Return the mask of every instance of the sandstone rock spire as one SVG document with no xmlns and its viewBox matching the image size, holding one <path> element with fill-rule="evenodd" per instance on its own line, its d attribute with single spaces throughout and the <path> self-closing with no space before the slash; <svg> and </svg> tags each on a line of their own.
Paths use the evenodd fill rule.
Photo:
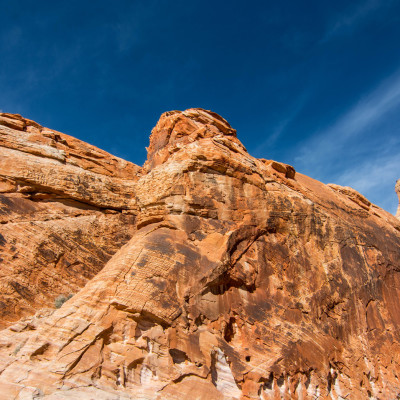
<svg viewBox="0 0 400 400">
<path fill-rule="evenodd" d="M 399 200 L 399 204 L 397 210 L 396 216 L 399 220 L 400 218 L 400 179 L 398 180 L 397 180 L 395 188 L 397 196 L 398 196 Z"/>
<path fill-rule="evenodd" d="M 36 316 L 23 319 L 0 332 L 0 399 L 40 398 L 47 400 L 77 398 L 118 399 L 236 399 L 395 398 L 399 396 L 400 354 L 400 223 L 397 218 L 374 205 L 353 189 L 336 185 L 325 185 L 299 173 L 286 164 L 251 157 L 226 121 L 208 110 L 191 109 L 163 114 L 151 135 L 148 159 L 143 168 L 131 165 L 130 174 L 120 176 L 120 185 L 113 186 L 113 176 L 99 173 L 90 181 L 86 168 L 79 176 L 87 177 L 88 191 L 77 190 L 81 181 L 65 179 L 69 164 L 60 159 L 51 163 L 61 177 L 57 182 L 42 173 L 27 174 L 0 163 L 0 175 L 14 184 L 22 179 L 41 189 L 42 181 L 54 207 L 60 193 L 76 202 L 89 204 L 107 217 L 112 209 L 118 219 L 130 212 L 134 219 L 124 222 L 130 239 L 118 243 L 119 248 L 97 275 L 59 309 L 39 312 Z M 24 123 L 6 121 L 9 127 L 22 125 L 22 130 L 4 130 L 6 137 L 25 138 Z M 97 163 L 102 172 L 111 161 L 105 156 Z M 94 241 L 90 251 L 96 255 L 104 244 Z M 42 159 L 33 161 L 29 152 L 29 168 L 36 166 L 40 170 Z M 87 225 L 80 228 L 85 235 L 94 235 Z"/>
<path fill-rule="evenodd" d="M 150 137 L 150 144 L 148 150 L 148 158 L 145 167 L 151 168 L 167 160 L 171 152 L 197 140 L 204 138 L 211 138 L 217 136 L 225 136 L 229 138 L 231 142 L 237 145 L 241 145 L 240 141 L 236 138 L 236 131 L 231 127 L 227 121 L 217 114 L 203 109 L 196 108 L 187 110 L 182 112 L 178 111 L 172 111 L 162 114 Z"/>
</svg>

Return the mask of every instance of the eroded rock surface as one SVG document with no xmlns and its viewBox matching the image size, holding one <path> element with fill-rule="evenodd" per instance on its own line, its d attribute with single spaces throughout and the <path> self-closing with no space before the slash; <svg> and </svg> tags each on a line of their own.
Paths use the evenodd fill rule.
<svg viewBox="0 0 400 400">
<path fill-rule="evenodd" d="M 102 270 L 58 310 L 44 310 L 0 332 L 0 399 L 268 399 L 365 398 L 386 399 L 399 397 L 400 351 L 400 222 L 395 217 L 372 204 L 353 189 L 323 184 L 294 171 L 291 166 L 250 156 L 228 123 L 215 113 L 199 109 L 164 113 L 151 135 L 148 159 L 141 171 L 132 166 L 132 175 L 117 177 L 124 183 L 114 195 L 121 197 L 119 209 L 136 211 L 135 230 L 130 240 L 115 253 Z M 110 207 L 113 197 L 95 197 L 94 193 L 82 195 L 71 184 L 67 195 L 97 207 Z"/>
<path fill-rule="evenodd" d="M 400 179 L 398 180 L 397 180 L 395 189 L 399 199 L 399 203 L 396 215 L 397 218 L 400 219 Z"/>
<path fill-rule="evenodd" d="M 0 117 L 0 311 L 0 328 L 24 316 L 33 314 L 39 307 L 54 306 L 54 300 L 58 295 L 76 293 L 89 280 L 96 275 L 115 252 L 132 237 L 137 209 L 132 189 L 133 182 L 138 176 L 140 168 L 70 136 L 44 128 L 34 122 L 15 115 L 2 113 Z"/>
</svg>

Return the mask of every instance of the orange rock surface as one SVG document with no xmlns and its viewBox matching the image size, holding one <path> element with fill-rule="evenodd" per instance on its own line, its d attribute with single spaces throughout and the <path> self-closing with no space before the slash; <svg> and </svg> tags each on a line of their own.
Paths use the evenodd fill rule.
<svg viewBox="0 0 400 400">
<path fill-rule="evenodd" d="M 132 237 L 137 207 L 131 195 L 133 183 L 140 168 L 83 142 L 64 134 L 44 128 L 34 122 L 15 115 L 2 113 L 0 117 L 0 321 L 0 328 L 24 316 L 33 314 L 38 307 L 53 306 L 56 296 L 75 293 L 97 274 L 114 253 Z"/>
<path fill-rule="evenodd" d="M 395 187 L 397 195 L 398 195 L 399 200 L 399 204 L 397 210 L 396 217 L 400 219 L 400 178 L 396 183 L 396 187 Z"/>
<path fill-rule="evenodd" d="M 104 240 L 91 240 L 90 252 L 107 252 L 100 263 L 86 261 L 86 251 L 75 255 L 83 267 L 70 277 L 60 272 L 60 285 L 83 284 L 83 268 L 91 270 L 88 283 L 59 309 L 43 309 L 0 331 L 0 399 L 317 399 L 392 399 L 400 395 L 400 220 L 371 203 L 352 188 L 323 184 L 297 172 L 289 165 L 250 156 L 228 123 L 217 114 L 200 109 L 164 113 L 151 134 L 147 163 L 140 168 L 62 134 L 50 144 L 42 144 L 43 129 L 30 141 L 27 120 L 3 114 L 0 121 L 4 126 L 0 170 L 6 198 L 18 198 L 41 207 L 30 210 L 30 218 L 42 215 L 48 224 L 59 214 L 57 230 L 63 239 L 52 240 L 52 226 L 46 224 L 41 241 L 52 246 L 68 244 L 77 227 L 72 212 L 82 209 L 112 237 L 121 235 L 120 240 L 107 240 L 89 223 L 79 228 L 84 239 L 73 239 L 77 243 L 96 234 Z M 9 258 L 2 278 L 7 285 L 7 274 L 24 275 L 12 262 L 11 247 L 1 251 Z M 36 245 L 32 238 L 26 241 L 22 229 L 13 243 L 29 254 Z M 24 301 L 35 309 L 36 297 L 47 296 L 36 280 L 34 296 Z M 27 218 L 25 206 L 7 211 L 6 218 Z M 44 275 L 60 267 L 51 261 L 39 267 Z M 18 153 L 25 168 L 13 162 L 12 154 Z M 36 251 L 28 259 L 38 263 L 41 255 Z M 79 158 L 86 150 L 100 155 Z M 32 186 L 32 191 L 20 191 L 23 186 Z M 102 269 L 104 262 L 118 248 Z"/>
</svg>

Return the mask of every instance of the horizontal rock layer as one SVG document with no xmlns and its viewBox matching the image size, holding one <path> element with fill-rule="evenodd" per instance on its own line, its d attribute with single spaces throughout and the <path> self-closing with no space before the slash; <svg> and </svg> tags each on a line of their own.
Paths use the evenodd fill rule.
<svg viewBox="0 0 400 400">
<path fill-rule="evenodd" d="M 132 236 L 137 207 L 132 187 L 139 174 L 140 168 L 70 136 L 44 128 L 34 122 L 15 115 L 2 113 L 0 119 L 0 328 L 24 316 L 33 314 L 38 307 L 54 306 L 55 297 L 75 293 L 100 270 L 115 252 Z"/>
<path fill-rule="evenodd" d="M 96 172 L 96 176 L 120 180 L 124 185 L 115 184 L 114 196 L 121 198 L 114 204 L 114 197 L 107 194 L 108 181 L 99 179 L 82 195 L 72 184 L 64 191 L 61 182 L 54 192 L 69 199 L 68 208 L 76 209 L 76 203 L 89 205 L 81 220 L 115 218 L 115 223 L 131 240 L 112 243 L 119 249 L 96 276 L 58 310 L 42 310 L 0 332 L 0 399 L 42 398 L 47 399 L 91 398 L 106 399 L 236 399 L 395 398 L 399 395 L 400 329 L 400 222 L 395 217 L 374 205 L 353 189 L 320 183 L 295 171 L 291 166 L 250 156 L 228 123 L 216 114 L 201 109 L 164 113 L 151 135 L 148 158 L 142 169 L 131 164 L 129 176 Z M 21 173 L 9 168 L 4 176 L 18 190 Z M 8 127 L 25 134 L 28 122 L 19 125 L 8 115 Z M 52 158 L 60 167 L 61 181 L 68 173 L 69 161 Z M 64 223 L 57 232 L 66 241 L 74 235 Z M 90 224 L 80 230 L 90 237 L 100 231 Z M 109 241 L 93 243 L 92 252 L 102 252 Z M 53 180 L 44 175 L 45 188 L 53 187 Z M 52 197 L 49 204 L 68 207 Z M 81 174 L 95 173 L 81 166 Z M 41 214 L 35 208 L 32 215 Z"/>
</svg>

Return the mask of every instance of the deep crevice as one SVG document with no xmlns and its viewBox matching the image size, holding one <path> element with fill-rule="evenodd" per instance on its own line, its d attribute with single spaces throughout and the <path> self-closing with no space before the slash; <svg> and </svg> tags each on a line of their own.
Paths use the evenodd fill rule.
<svg viewBox="0 0 400 400">
<path fill-rule="evenodd" d="M 224 333 L 224 338 L 227 343 L 231 342 L 234 337 L 235 333 L 235 318 L 233 317 L 231 317 L 225 328 Z"/>
<path fill-rule="evenodd" d="M 188 360 L 187 354 L 185 352 L 178 349 L 170 349 L 169 352 L 173 360 L 174 364 L 179 364 L 183 363 L 187 360 Z"/>
<path fill-rule="evenodd" d="M 233 288 L 240 288 L 252 293 L 255 291 L 256 287 L 254 283 L 250 284 L 246 284 L 243 280 L 239 279 L 235 279 L 230 276 L 229 273 L 224 273 L 215 280 L 209 283 L 206 288 L 201 295 L 204 295 L 210 291 L 213 295 L 222 295 L 226 292 Z"/>
<path fill-rule="evenodd" d="M 217 385 L 217 382 L 218 376 L 216 368 L 217 354 L 216 352 L 213 352 L 211 356 L 211 367 L 210 365 L 211 380 L 213 384 L 216 388 Z"/>
<path fill-rule="evenodd" d="M 263 382 L 263 384 L 262 388 L 265 390 L 272 390 L 274 379 L 274 373 L 271 371 L 268 378 L 261 378 L 261 380 L 259 381 Z"/>
</svg>

